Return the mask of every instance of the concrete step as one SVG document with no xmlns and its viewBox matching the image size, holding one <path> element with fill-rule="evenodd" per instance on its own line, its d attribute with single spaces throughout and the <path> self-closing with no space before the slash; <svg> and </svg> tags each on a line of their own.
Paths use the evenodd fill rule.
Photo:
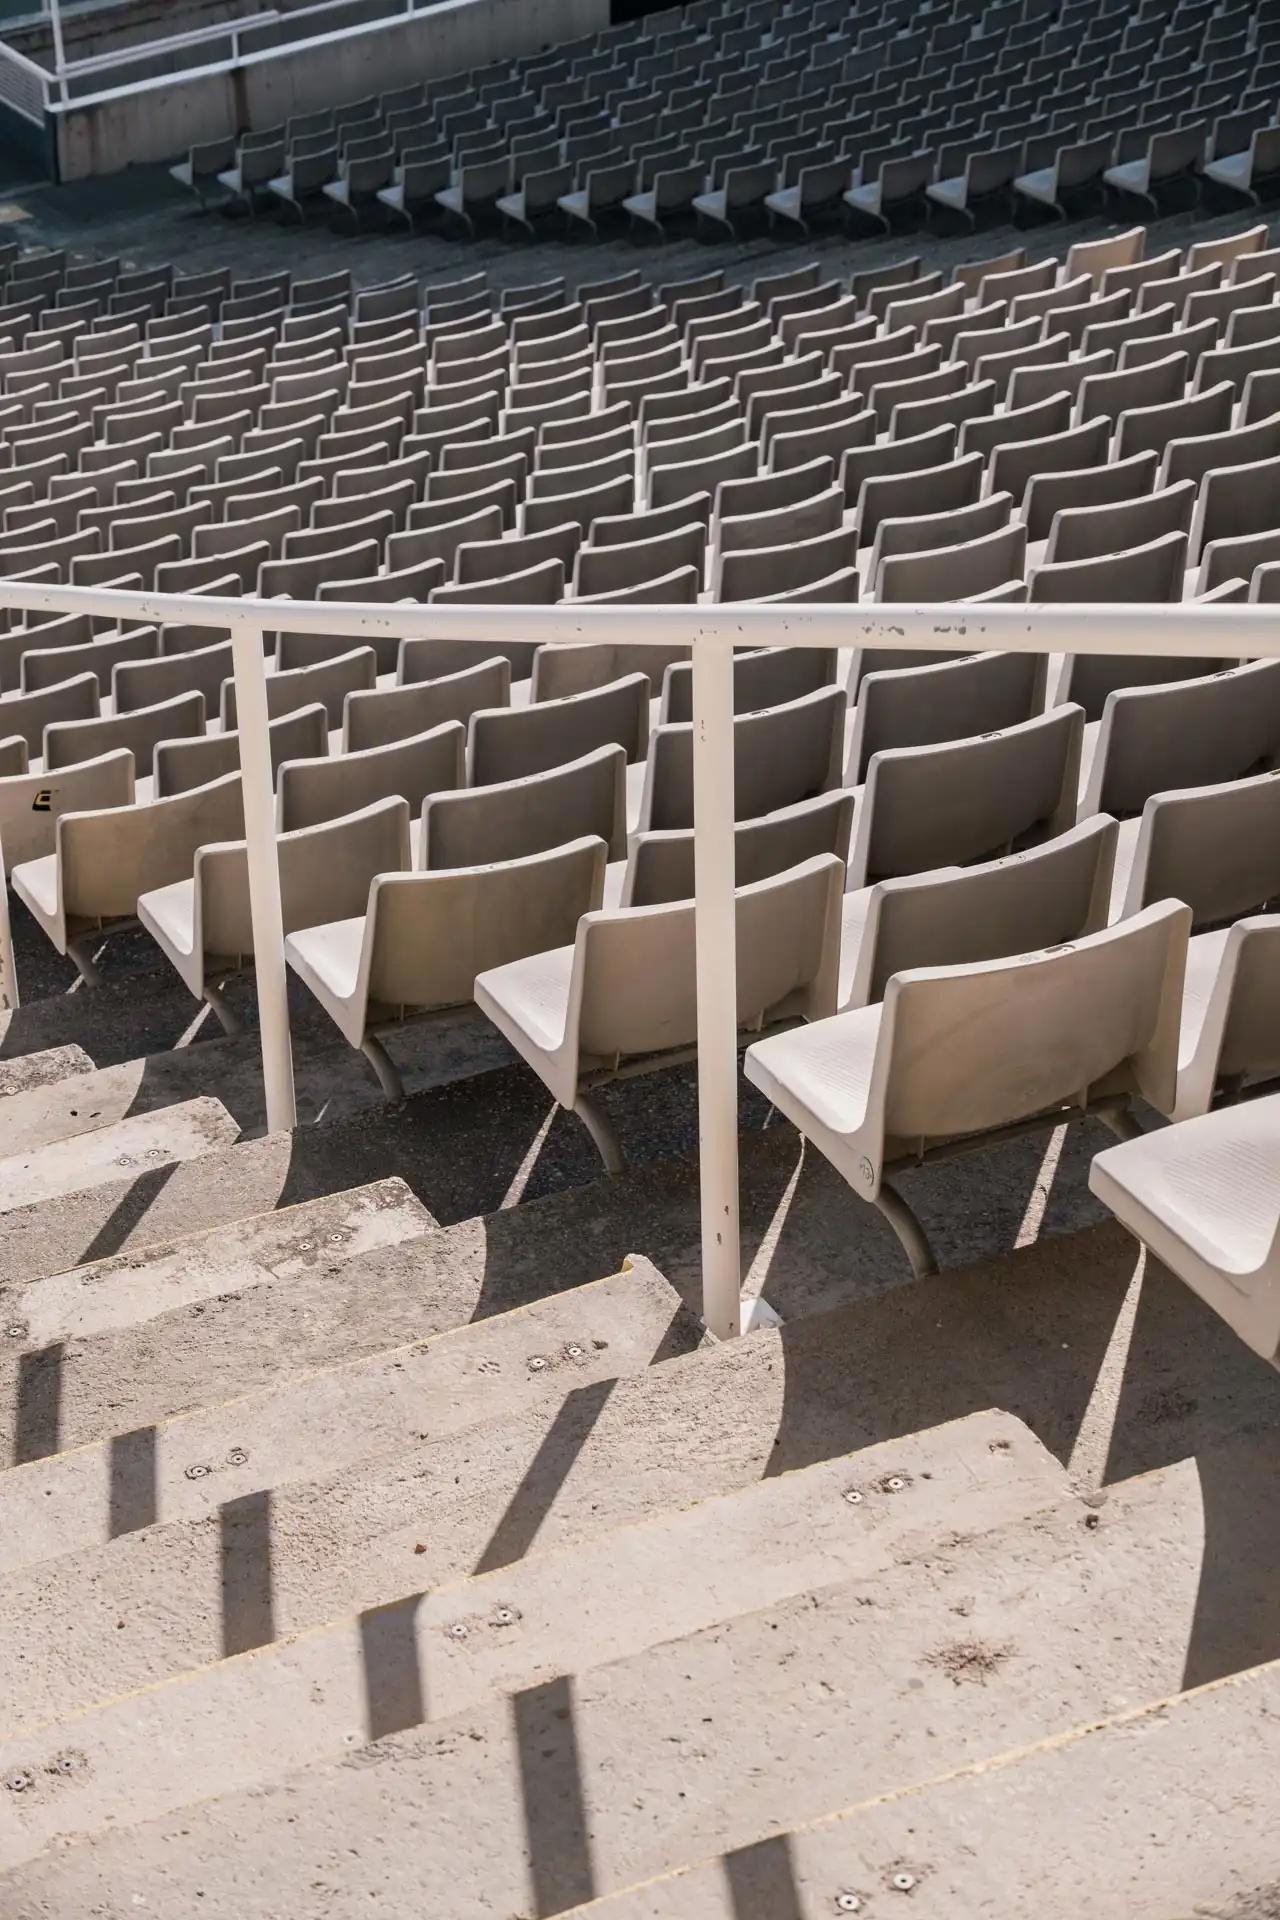
<svg viewBox="0 0 1280 1920">
<path fill-rule="evenodd" d="M 146 1113 L 122 1119 L 86 1135 L 26 1149 L 0 1159 L 0 1223 L 33 1216 L 53 1201 L 66 1200 L 100 1189 L 113 1192 L 123 1181 L 168 1174 L 181 1164 L 209 1156 L 235 1143 L 240 1129 L 219 1100 L 204 1095 L 175 1104 L 160 1113 Z"/>
<path fill-rule="evenodd" d="M 837 1580 L 868 1576 L 949 1532 L 959 1511 L 975 1533 L 1051 1504 L 1066 1491 L 1063 1471 L 1017 1420 L 991 1413 L 777 1477 L 630 1528 L 381 1607 L 78 1714 L 68 1725 L 0 1739 L 0 1781 L 26 1774 L 43 1781 L 65 1733 L 84 1760 L 57 1793 L 0 1796 L 0 1868 L 11 1866 L 53 1841 L 106 1826 L 133 1825 L 191 1802 L 270 1780 L 408 1726 L 469 1711 L 494 1694 L 510 1698 L 549 1674 L 578 1674 Z"/>
<path fill-rule="evenodd" d="M 1214 1464 L 1209 1483 L 1188 1461 L 1115 1489 L 1100 1512 L 1073 1498 L 980 1535 L 955 1530 L 931 1549 L 570 1677 L 545 1674 L 526 1688 L 259 1786 L 236 1791 L 16 1869 L 4 1885 L 14 1915 L 194 1911 L 217 1920 L 343 1920 L 376 1909 L 390 1920 L 428 1912 L 460 1920 L 511 1914 L 551 1915 L 712 1853 L 738 1850 L 847 1806 L 983 1761 L 1178 1692 L 1205 1662 L 1235 1671 L 1280 1644 L 1280 1600 L 1274 1580 L 1276 1525 L 1266 1505 L 1280 1459 L 1280 1434 Z M 95 1766 L 69 1726 L 41 1734 L 22 1775 L 48 1782 L 50 1793 Z M 1265 1517 L 1262 1543 L 1212 1510 L 1209 1485 L 1237 1487 L 1242 1470 L 1254 1475 L 1251 1510 Z M 397 1668 L 395 1633 L 370 1683 L 403 1706 L 427 1685 L 410 1653 Z M 152 1764 L 180 1768 L 182 1739 Z"/>
<path fill-rule="evenodd" d="M 1091 1432 L 1097 1385 L 1134 1274 L 1133 1244 L 1114 1226 L 1068 1241 L 1053 1239 L 1018 1256 L 872 1296 L 740 1341 L 678 1358 L 679 1321 L 662 1368 L 576 1385 L 565 1399 L 510 1409 L 492 1421 L 317 1477 L 162 1525 L 146 1525 L 146 1512 L 118 1512 L 117 1537 L 0 1580 L 0 1701 L 21 1702 L 28 1726 L 73 1711 L 79 1703 L 145 1687 L 244 1648 L 244 1594 L 260 1593 L 270 1571 L 269 1639 L 293 1634 L 474 1573 L 515 1566 L 530 1550 L 551 1551 L 771 1477 L 998 1406 L 1020 1416 L 1078 1479 L 1080 1437 Z M 1111 1481 L 1184 1457 L 1255 1424 L 1280 1425 L 1280 1377 L 1237 1343 L 1191 1293 L 1165 1278 L 1141 1297 L 1129 1336 L 1124 1391 L 1107 1412 L 1106 1445 L 1091 1440 Z M 503 1287 L 503 1230 L 520 1237 L 523 1208 L 487 1222 Z M 150 1444 L 146 1434 L 119 1442 L 122 1465 Z"/>
<path fill-rule="evenodd" d="M 133 1527 L 197 1518 L 252 1499 L 259 1491 L 341 1470 L 370 1457 L 439 1438 L 533 1403 L 555 1408 L 573 1387 L 647 1366 L 680 1313 L 686 1345 L 697 1344 L 699 1333 L 663 1277 L 644 1262 L 641 1267 L 481 1322 L 315 1372 L 289 1375 L 250 1395 L 173 1417 L 127 1434 L 23 1463 L 0 1475 L 0 1577 L 70 1552 L 107 1543 L 123 1531 L 125 1515 Z"/>
<path fill-rule="evenodd" d="M 288 1370 L 304 1370 L 425 1335 L 472 1316 L 463 1310 L 444 1320 L 448 1298 L 438 1256 L 422 1270 L 413 1253 L 433 1225 L 430 1215 L 399 1180 L 393 1179 L 186 1238 L 139 1256 L 118 1257 L 13 1288 L 0 1302 L 0 1407 L 13 1410 L 0 1429 L 0 1466 L 16 1464 L 122 1433 L 191 1408 L 231 1399 Z M 405 1311 L 392 1323 L 365 1294 L 379 1268 L 369 1257 L 394 1249 L 405 1254 L 392 1270 L 404 1277 Z"/>
<path fill-rule="evenodd" d="M 0 1100 L 13 1098 L 31 1089 L 53 1085 L 74 1076 L 89 1074 L 93 1069 L 93 1062 L 83 1048 L 75 1045 L 61 1045 L 26 1054 L 0 1060 Z M 9 1144 L 7 1132 L 4 1141 Z"/>
<path fill-rule="evenodd" d="M 1275 1729 L 1280 1716 L 1280 1662 L 1273 1662 L 1107 1719 L 826 1818 L 572 1910 L 586 1920 L 827 1920 L 833 1914 L 909 1911 L 914 1920 L 1046 1920 L 1046 1916 L 1086 1913 L 1094 1920 L 1271 1919 L 1280 1909 L 1273 1810 Z"/>
<path fill-rule="evenodd" d="M 43 1077 L 26 1091 L 14 1092 L 5 1113 L 4 1145 L 12 1153 L 87 1134 L 130 1116 L 162 1109 L 201 1093 L 216 1094 L 247 1135 L 266 1130 L 260 1046 L 256 1032 L 203 1038 L 200 1042 L 94 1069 L 80 1048 L 67 1050 L 86 1062 L 77 1079 Z M 294 1050 L 296 1104 L 299 1125 L 348 1116 L 382 1104 L 383 1097 L 372 1069 L 357 1050 L 334 1040 L 331 1026 L 317 1038 L 298 1033 Z M 496 1031 L 474 1014 L 415 1033 L 395 1047 L 410 1090 L 418 1091 L 508 1063 L 511 1052 Z"/>
</svg>

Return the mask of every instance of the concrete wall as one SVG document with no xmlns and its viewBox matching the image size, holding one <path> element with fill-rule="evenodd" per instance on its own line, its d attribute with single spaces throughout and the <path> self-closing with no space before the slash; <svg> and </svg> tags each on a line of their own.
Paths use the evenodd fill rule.
<svg viewBox="0 0 1280 1920">
<path fill-rule="evenodd" d="M 235 74 L 206 72 L 144 84 L 120 100 L 75 104 L 58 115 L 58 167 L 63 181 L 116 172 L 133 163 L 169 160 L 185 153 L 192 144 L 238 130 L 264 127 L 338 102 L 515 55 L 527 54 L 598 31 L 609 24 L 609 0 L 443 0 L 443 4 L 372 26 L 342 39 L 306 43 L 244 59 Z"/>
</svg>

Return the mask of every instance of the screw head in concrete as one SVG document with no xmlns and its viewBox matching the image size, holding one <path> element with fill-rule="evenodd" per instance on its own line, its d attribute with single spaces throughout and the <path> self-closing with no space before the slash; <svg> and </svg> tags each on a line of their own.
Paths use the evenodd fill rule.
<svg viewBox="0 0 1280 1920">
<path fill-rule="evenodd" d="M 20 1322 L 15 1322 L 7 1325 L 5 1331 L 6 1337 L 13 1339 L 22 1339 L 26 1337 L 29 1329 L 26 1323 Z"/>
<path fill-rule="evenodd" d="M 854 1505 L 863 1503 L 864 1496 L 860 1490 L 856 1488 L 850 1488 L 844 1491 L 843 1498 L 847 1504 Z"/>
<path fill-rule="evenodd" d="M 227 1464 L 234 1466 L 239 1466 L 247 1464 L 249 1455 L 246 1450 L 238 1446 L 230 1449 L 227 1455 Z"/>
<path fill-rule="evenodd" d="M 185 1469 L 185 1477 L 189 1480 L 197 1480 L 210 1475 L 211 1470 L 209 1466 L 205 1464 L 196 1463 Z"/>
<path fill-rule="evenodd" d="M 539 1355 L 532 1355 L 527 1362 L 530 1372 L 537 1372 L 548 1369 L 549 1361 L 545 1356 Z"/>
<path fill-rule="evenodd" d="M 579 1343 L 569 1343 L 564 1350 L 566 1357 L 575 1360 L 584 1356 L 584 1349 Z"/>
<path fill-rule="evenodd" d="M 843 1890 L 837 1893 L 835 1900 L 836 1911 L 840 1913 L 859 1913 L 862 1909 L 862 1902 L 859 1896 L 850 1890 Z"/>
<path fill-rule="evenodd" d="M 446 1630 L 448 1637 L 457 1640 L 465 1640 L 468 1636 L 469 1630 L 465 1622 L 457 1621 L 449 1624 Z"/>
<path fill-rule="evenodd" d="M 34 1776 L 27 1770 L 15 1770 L 5 1776 L 4 1784 L 7 1790 L 14 1793 L 21 1793 L 30 1789 L 34 1784 Z"/>
<path fill-rule="evenodd" d="M 892 1876 L 891 1885 L 894 1890 L 905 1893 L 912 1892 L 917 1883 L 916 1878 L 913 1874 L 907 1871 L 899 1871 Z"/>
<path fill-rule="evenodd" d="M 513 1625 L 519 1622 L 521 1615 L 518 1609 L 508 1604 L 503 1604 L 496 1607 L 492 1616 L 492 1624 L 497 1627 L 504 1627 Z"/>
<path fill-rule="evenodd" d="M 898 1475 L 892 1475 L 887 1477 L 884 1483 L 884 1488 L 886 1492 L 894 1493 L 904 1490 L 906 1485 L 904 1478 Z"/>
<path fill-rule="evenodd" d="M 71 1752 L 65 1752 L 56 1756 L 53 1763 L 53 1770 L 64 1775 L 70 1775 L 76 1771 L 81 1757 Z"/>
</svg>

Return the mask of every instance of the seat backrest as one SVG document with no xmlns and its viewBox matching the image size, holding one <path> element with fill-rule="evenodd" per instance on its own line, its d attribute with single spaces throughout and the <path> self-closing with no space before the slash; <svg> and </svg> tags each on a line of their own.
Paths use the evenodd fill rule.
<svg viewBox="0 0 1280 1920">
<path fill-rule="evenodd" d="M 116 668 L 121 665 L 153 662 L 159 650 L 159 633 L 155 627 L 142 627 L 119 633 L 102 635 L 85 647 L 37 649 L 27 655 L 22 664 L 22 693 L 34 693 L 66 681 L 69 677 L 89 673 L 95 675 L 102 695 L 110 693 Z M 157 691 L 153 699 L 164 698 L 163 692 Z"/>
<path fill-rule="evenodd" d="M 835 683 L 838 659 L 834 649 L 776 648 L 736 654 L 733 664 L 733 698 L 735 715 L 782 705 Z M 662 724 L 692 721 L 693 669 L 690 661 L 668 666 L 663 678 L 661 716 Z"/>
<path fill-rule="evenodd" d="M 572 944 L 583 916 L 598 906 L 603 894 L 605 847 L 601 839 L 587 837 L 518 859 L 475 867 L 381 875 L 370 890 L 365 946 L 369 960 L 368 989 L 370 999 L 394 1007 L 462 1006 L 472 999 L 476 976 L 490 969 Z"/>
<path fill-rule="evenodd" d="M 369 749 L 283 764 L 277 780 L 277 828 L 281 833 L 315 825 L 361 809 L 388 797 L 403 796 L 415 816 L 429 794 L 463 785 L 465 730 L 460 721 L 450 720 L 425 733 Z"/>
<path fill-rule="evenodd" d="M 1115 691 L 1107 697 L 1081 807 L 1082 813 L 1105 811 L 1121 817 L 1138 813 L 1152 793 L 1239 779 L 1280 761 L 1280 661 L 1264 661 L 1226 670 L 1205 678 Z"/>
<path fill-rule="evenodd" d="M 162 740 L 200 737 L 205 731 L 205 702 L 200 692 L 191 692 L 121 716 L 56 723 L 45 728 L 44 763 L 48 772 L 63 768 L 79 760 L 96 758 L 117 748 L 125 748 L 133 754 L 138 778 L 150 775 L 155 745 Z"/>
<path fill-rule="evenodd" d="M 1100 557 L 1042 565 L 1032 570 L 1028 585 L 1028 598 L 1033 603 L 1110 603 L 1123 601 L 1149 603 L 1181 601 L 1188 546 L 1187 533 L 1179 531 L 1167 533 L 1134 548 L 1112 552 Z"/>
<path fill-rule="evenodd" d="M 1018 845 L 1065 831 L 1076 819 L 1076 796 L 1084 721 L 1079 708 L 1063 706 L 1030 719 L 986 733 L 925 746 L 883 751 L 872 756 L 857 817 L 848 882 L 852 889 L 884 878 L 992 857 Z"/>
<path fill-rule="evenodd" d="M 155 748 L 153 789 L 156 797 L 169 797 L 209 783 L 240 768 L 240 737 L 237 731 L 226 731 L 183 740 L 165 740 Z M 319 756 L 328 750 L 328 722 L 324 707 L 315 703 L 269 722 L 268 734 L 273 777 L 286 760 Z"/>
<path fill-rule="evenodd" d="M 112 693 L 116 713 L 127 713 L 188 692 L 200 692 L 204 698 L 207 714 L 218 710 L 222 682 L 233 674 L 233 645 L 228 639 L 206 647 L 157 658 L 123 662 L 115 667 L 112 676 Z"/>
<path fill-rule="evenodd" d="M 80 762 L 53 776 L 43 771 L 33 774 L 16 768 L 0 780 L 0 846 L 6 869 L 51 854 L 55 848 L 58 821 L 64 813 L 127 807 L 133 803 L 135 787 L 132 755 L 127 750 L 116 750 L 93 760 Z"/>
<path fill-rule="evenodd" d="M 1197 488 L 1188 480 L 1133 499 L 1058 511 L 1054 516 L 1045 553 L 1046 563 L 1105 558 L 1120 550 L 1141 546 L 1171 533 L 1189 533 Z"/>
<path fill-rule="evenodd" d="M 626 844 L 626 755 L 621 746 L 607 745 L 548 771 L 484 787 L 429 795 L 422 810 L 423 832 L 420 866 L 429 869 L 472 867 L 530 857 L 588 835 L 604 841 L 610 858 L 621 858 Z"/>
<path fill-rule="evenodd" d="M 737 716 L 734 721 L 735 771 L 735 819 L 750 819 L 831 790 L 840 785 L 840 762 L 847 705 L 843 688 L 827 687 L 781 706 Z M 638 823 L 638 830 L 690 828 L 693 824 L 692 724 L 675 723 L 657 727 L 651 735 Z"/>
<path fill-rule="evenodd" d="M 1131 455 L 1126 461 L 1102 462 L 1097 465 L 1060 472 L 1036 473 L 1028 480 L 1022 503 L 1022 515 L 1027 524 L 1029 541 L 1041 541 L 1049 536 L 1055 514 L 1063 509 L 1100 507 L 1150 493 L 1156 481 L 1159 457 L 1151 451 Z"/>
<path fill-rule="evenodd" d="M 354 753 L 426 733 L 450 720 L 466 724 L 473 712 L 509 704 L 512 667 L 506 657 L 490 657 L 457 672 L 412 684 L 355 691 L 347 696 L 344 711 L 344 753 Z"/>
<path fill-rule="evenodd" d="M 857 683 L 857 707 L 849 743 L 846 776 L 848 785 L 857 786 L 865 779 L 872 755 L 884 750 L 933 744 L 1020 723 L 1043 708 L 1044 662 L 1029 654 L 987 653 L 921 665 L 862 673 Z"/>
<path fill-rule="evenodd" d="M 479 787 L 507 781 L 560 766 L 602 745 L 621 744 L 630 760 L 641 759 L 648 736 L 649 681 L 644 675 L 634 674 L 604 687 L 560 699 L 472 714 L 469 724 L 467 748 L 468 785 Z"/>
<path fill-rule="evenodd" d="M 133 916 L 140 894 L 190 877 L 199 847 L 244 832 L 242 790 L 239 775 L 232 774 L 177 796 L 128 807 L 64 816 L 58 824 L 58 852 L 63 905 L 68 916 L 109 919 Z"/>
<path fill-rule="evenodd" d="M 1096 816 L 1033 848 L 963 868 L 946 868 L 882 881 L 873 886 L 850 980 L 847 1004 L 857 1008 L 880 1000 L 891 976 L 910 968 L 967 964 L 1054 946 L 1096 931 L 1106 925 L 1118 828 L 1107 816 Z"/>
<path fill-rule="evenodd" d="M 661 1054 L 695 1043 L 697 1032 L 694 913 L 692 902 L 591 913 L 578 927 L 569 1020 L 576 1029 L 579 1062 Z M 737 890 L 737 1013 L 739 1026 L 751 1024 L 790 1004 L 811 1018 L 834 1011 L 843 867 L 834 855 L 818 855 L 799 866 Z"/>
<path fill-rule="evenodd" d="M 1280 774 L 1274 771 L 1238 781 L 1151 795 L 1144 806 L 1122 911 L 1128 915 L 1157 900 L 1175 896 L 1190 907 L 1195 928 L 1226 922 L 1261 909 L 1280 896 Z"/>
<path fill-rule="evenodd" d="M 965 541 L 934 550 L 900 555 L 884 560 L 878 576 L 878 596 L 883 601 L 928 603 L 961 599 L 1022 578 L 1026 554 L 1026 528 L 1018 521 Z"/>
<path fill-rule="evenodd" d="M 819 854 L 833 854 L 844 863 L 848 856 L 854 809 L 854 796 L 843 789 L 799 802 L 760 819 L 740 822 L 735 827 L 735 883 L 741 887 L 786 871 Z M 645 906 L 691 899 L 694 893 L 694 832 L 690 830 L 640 832 L 631 839 L 621 897 L 622 906 Z"/>
<path fill-rule="evenodd" d="M 882 1111 L 887 1160 L 902 1146 L 980 1134 L 1103 1090 L 1122 1096 L 1136 1089 L 1160 1108 L 1171 1103 L 1176 1080 L 1178 1028 L 1189 914 L 1178 902 L 1164 902 L 1125 922 L 1052 949 L 965 966 L 918 969 L 895 975 L 887 985 L 869 1107 Z"/>
<path fill-rule="evenodd" d="M 367 809 L 277 838 L 283 927 L 285 934 L 365 913 L 373 877 L 381 873 L 404 870 L 409 865 L 409 807 L 402 798 L 387 798 Z M 224 834 L 216 845 L 207 837 L 196 857 L 197 933 L 203 952 L 208 956 L 245 957 L 254 952 L 245 841 Z"/>
<path fill-rule="evenodd" d="M 266 698 L 269 717 L 278 718 L 301 707 L 318 703 L 324 706 L 331 729 L 342 725 L 344 699 L 354 690 L 375 686 L 377 661 L 373 648 L 356 646 L 348 652 L 312 665 L 265 675 Z M 221 724 L 228 730 L 237 726 L 236 690 L 234 680 L 223 683 Z"/>
<path fill-rule="evenodd" d="M 724 552 L 720 560 L 719 597 L 722 601 L 747 600 L 807 586 L 857 562 L 858 530 L 839 525 L 832 531 L 807 539 L 796 539 L 775 546 Z"/>
</svg>

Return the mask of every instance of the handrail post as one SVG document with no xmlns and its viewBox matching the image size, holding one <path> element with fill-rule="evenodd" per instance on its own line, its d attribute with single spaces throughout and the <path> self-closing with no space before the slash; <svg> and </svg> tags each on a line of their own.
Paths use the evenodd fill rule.
<svg viewBox="0 0 1280 1920">
<path fill-rule="evenodd" d="M 701 635 L 693 646 L 692 701 L 700 1198 L 701 1204 L 703 1320 L 717 1339 L 735 1338 L 742 1330 L 739 1213 L 733 687 L 733 649 L 729 635 Z"/>
<path fill-rule="evenodd" d="M 8 897 L 8 879 L 2 845 L 0 848 L 0 1011 L 14 1011 L 20 1005 L 18 981 L 12 934 Z"/>
<path fill-rule="evenodd" d="M 268 1127 L 271 1132 L 293 1129 L 296 1117 L 279 871 L 274 816 L 274 798 L 263 650 L 263 629 L 250 619 L 232 619 L 231 630 L 256 987 Z"/>
</svg>

